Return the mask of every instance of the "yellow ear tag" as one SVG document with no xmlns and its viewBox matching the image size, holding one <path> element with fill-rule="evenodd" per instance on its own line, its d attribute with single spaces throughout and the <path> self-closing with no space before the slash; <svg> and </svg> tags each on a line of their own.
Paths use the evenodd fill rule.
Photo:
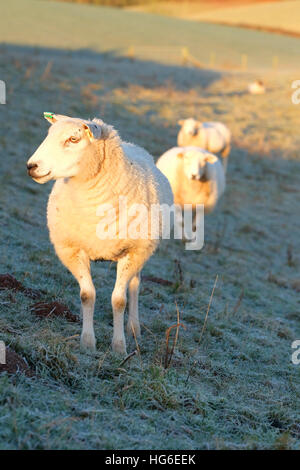
<svg viewBox="0 0 300 470">
<path fill-rule="evenodd" d="M 88 128 L 87 127 L 86 131 L 89 138 L 92 139 L 93 137 L 93 135 L 90 129 Z"/>
</svg>

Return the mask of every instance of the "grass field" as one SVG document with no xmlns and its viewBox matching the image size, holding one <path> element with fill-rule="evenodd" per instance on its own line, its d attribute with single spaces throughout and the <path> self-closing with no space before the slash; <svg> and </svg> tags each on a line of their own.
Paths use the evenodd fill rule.
<svg viewBox="0 0 300 470">
<path fill-rule="evenodd" d="M 221 11 L 225 11 L 227 9 L 234 9 L 242 7 L 250 8 L 255 7 L 261 4 L 272 7 L 274 3 L 290 3 L 292 0 L 214 0 L 194 0 L 171 1 L 158 0 L 151 2 L 137 2 L 137 4 L 124 7 L 132 11 L 143 11 L 149 13 L 155 13 L 178 17 L 182 19 L 196 19 L 203 14 Z M 63 1 L 77 1 L 75 0 L 60 0 Z"/>
<path fill-rule="evenodd" d="M 164 63 L 181 64 L 181 47 L 187 47 L 193 56 L 205 64 L 209 64 L 211 55 L 215 53 L 215 65 L 224 68 L 235 68 L 241 66 L 241 54 L 247 54 L 249 70 L 264 70 L 270 67 L 274 56 L 277 56 L 280 69 L 299 69 L 299 49 L 300 39 L 287 37 L 282 37 L 272 34 L 217 25 L 186 21 L 162 16 L 126 11 L 112 8 L 72 4 L 42 0 L 12 0 L 1 6 L 0 24 L 2 41 L 15 44 L 74 50 L 79 49 L 87 49 L 99 52 L 107 51 L 119 55 L 125 55 L 130 47 L 134 47 L 136 58 L 158 61 Z"/>
<path fill-rule="evenodd" d="M 245 24 L 254 27 L 271 28 L 281 30 L 287 32 L 296 33 L 300 34 L 300 2 L 296 0 L 291 1 L 268 3 L 264 3 L 252 5 L 235 6 L 231 8 L 225 8 L 193 15 L 193 19 L 198 19 L 204 21 L 210 21 L 216 23 L 225 23 L 235 25 Z"/>
<path fill-rule="evenodd" d="M 58 260 L 49 241 L 46 225 L 46 201 L 52 185 L 39 186 L 26 175 L 26 162 L 44 137 L 48 126 L 42 118 L 43 111 L 86 117 L 99 116 L 116 127 L 123 138 L 143 146 L 156 157 L 176 143 L 177 119 L 194 116 L 208 120 L 223 120 L 233 133 L 233 148 L 230 158 L 226 193 L 215 213 L 205 219 L 205 248 L 199 252 L 187 252 L 179 241 L 164 242 L 145 267 L 144 275 L 173 281 L 173 286 L 165 286 L 145 280 L 141 291 L 140 304 L 142 328 L 141 354 L 124 363 L 110 351 L 112 324 L 110 300 L 116 268 L 108 263 L 94 264 L 93 273 L 97 294 L 95 325 L 98 353 L 84 356 L 79 349 L 80 325 L 63 319 L 38 319 L 29 311 L 33 301 L 21 292 L 0 289 L 0 338 L 26 359 L 35 377 L 0 375 L 0 449 L 300 449 L 299 399 L 300 367 L 291 363 L 291 342 L 300 338 L 299 314 L 299 168 L 299 106 L 291 104 L 291 81 L 300 77 L 283 69 L 275 75 L 270 69 L 261 74 L 269 90 L 265 95 L 253 97 L 245 91 L 254 74 L 199 70 L 162 63 L 116 57 L 114 53 L 100 54 L 101 47 L 108 49 L 108 18 L 122 18 L 105 9 L 97 9 L 102 41 L 96 42 L 96 11 L 74 5 L 30 2 L 32 9 L 22 10 L 23 3 L 13 0 L 10 8 L 20 7 L 24 22 L 15 17 L 10 29 L 5 24 L 5 15 L 0 18 L 1 61 L 0 78 L 7 83 L 7 105 L 0 105 L 0 232 L 1 240 L 0 273 L 11 273 L 27 287 L 43 290 L 42 300 L 58 300 L 67 304 L 74 314 L 79 313 L 79 294 L 76 282 Z M 165 330 L 177 322 L 176 302 L 185 328 L 180 330 L 178 342 L 169 368 L 165 369 Z M 138 34 L 138 27 L 151 37 L 145 25 L 154 21 L 151 14 L 146 22 L 120 31 L 120 37 L 110 36 L 114 49 Z M 157 22 L 157 37 L 166 38 L 160 27 L 178 28 L 181 21 L 163 18 Z M 283 58 L 287 37 L 274 38 L 274 51 L 281 47 Z M 205 319 L 216 278 L 217 282 L 206 323 Z M 136 348 L 133 339 L 128 345 L 129 352 Z M 90 23 L 78 26 L 80 16 Z M 55 10 L 59 8 L 59 14 L 54 24 Z"/>
</svg>

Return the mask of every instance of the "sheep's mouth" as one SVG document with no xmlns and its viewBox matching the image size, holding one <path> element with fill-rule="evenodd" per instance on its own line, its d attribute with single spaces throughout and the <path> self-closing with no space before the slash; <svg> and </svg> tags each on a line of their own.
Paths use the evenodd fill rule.
<svg viewBox="0 0 300 470">
<path fill-rule="evenodd" d="M 43 178 L 47 176 L 51 173 L 50 170 L 47 174 L 39 176 L 33 175 L 32 176 L 36 179 L 38 179 Z"/>
<path fill-rule="evenodd" d="M 38 182 L 44 179 L 50 175 L 51 171 L 50 170 L 47 174 L 43 175 L 39 176 L 41 175 L 30 175 L 34 180 Z"/>
</svg>

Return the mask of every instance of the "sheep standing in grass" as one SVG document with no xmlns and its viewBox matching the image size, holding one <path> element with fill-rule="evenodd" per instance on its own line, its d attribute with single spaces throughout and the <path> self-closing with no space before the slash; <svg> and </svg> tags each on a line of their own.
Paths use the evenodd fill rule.
<svg viewBox="0 0 300 470">
<path fill-rule="evenodd" d="M 169 183 L 162 173 L 156 168 L 152 157 L 143 149 L 132 144 L 122 142 L 116 131 L 110 126 L 97 119 L 89 121 L 45 112 L 45 117 L 51 124 L 48 135 L 27 163 L 28 172 L 35 181 L 42 184 L 52 180 L 57 180 L 52 190 L 48 204 L 48 224 L 51 241 L 60 260 L 71 272 L 79 283 L 83 318 L 83 327 L 81 337 L 81 346 L 95 350 L 95 339 L 93 323 L 94 308 L 96 295 L 90 272 L 90 260 L 109 260 L 117 262 L 117 276 L 112 298 L 114 329 L 112 344 L 114 351 L 125 354 L 124 316 L 127 288 L 129 289 L 129 308 L 128 331 L 138 336 L 140 332 L 138 312 L 138 295 L 141 270 L 158 245 L 159 240 L 152 237 L 147 223 L 145 236 L 137 238 L 121 235 L 124 228 L 120 213 L 120 197 L 126 198 L 130 207 L 128 213 L 131 223 L 146 224 L 151 204 L 173 204 L 173 196 Z M 99 220 L 106 220 L 101 211 L 108 205 L 116 216 L 107 222 L 107 234 L 113 229 L 117 229 L 115 236 L 99 239 Z M 140 215 L 130 211 L 134 204 L 142 204 L 146 209 L 146 215 L 143 220 L 137 220 Z"/>
<path fill-rule="evenodd" d="M 172 188 L 174 196 L 174 202 L 183 208 L 185 204 L 191 204 L 193 211 L 193 219 L 195 222 L 195 209 L 197 204 L 203 204 L 205 214 L 212 212 L 225 189 L 225 175 L 223 166 L 220 161 L 216 156 L 201 148 L 189 146 L 191 147 L 176 147 L 172 148 L 163 154 L 157 162 L 157 166 L 160 170 L 168 179 Z"/>
<path fill-rule="evenodd" d="M 231 134 L 228 128 L 223 124 L 219 122 L 204 122 L 202 123 L 192 118 L 178 121 L 178 123 L 181 127 L 178 136 L 177 142 L 180 147 L 194 146 L 199 147 L 215 154 L 219 154 L 222 156 L 225 173 L 227 169 L 227 162 L 231 147 Z"/>
</svg>

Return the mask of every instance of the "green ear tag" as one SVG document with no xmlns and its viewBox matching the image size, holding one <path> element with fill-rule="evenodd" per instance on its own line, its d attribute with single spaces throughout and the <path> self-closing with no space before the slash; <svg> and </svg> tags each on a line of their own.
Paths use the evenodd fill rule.
<svg viewBox="0 0 300 470">
<path fill-rule="evenodd" d="M 44 113 L 44 118 L 54 119 L 53 118 L 53 113 L 45 112 Z"/>
</svg>

